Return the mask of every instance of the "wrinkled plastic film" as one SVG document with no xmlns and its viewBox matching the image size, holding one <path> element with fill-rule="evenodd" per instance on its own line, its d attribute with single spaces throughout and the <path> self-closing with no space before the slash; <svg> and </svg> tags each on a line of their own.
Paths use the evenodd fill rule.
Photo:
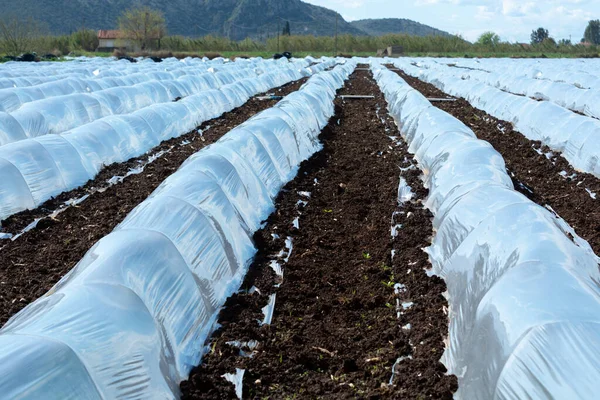
<svg viewBox="0 0 600 400">
<path fill-rule="evenodd" d="M 278 113 L 268 111 L 254 117 L 245 124 L 232 130 L 216 143 L 193 155 L 144 202 L 134 209 L 113 232 L 98 242 L 69 273 L 48 293 L 13 317 L 0 332 L 0 393 L 9 393 L 15 397 L 31 395 L 52 399 L 113 399 L 132 398 L 159 399 L 179 397 L 179 383 L 188 377 L 190 370 L 201 362 L 205 342 L 214 328 L 220 307 L 239 287 L 256 252 L 251 239 L 254 232 L 274 208 L 275 197 L 283 185 L 295 175 L 299 163 L 319 149 L 311 142 L 318 135 L 313 126 L 284 124 Z M 333 103 L 335 92 L 320 79 L 310 79 L 299 92 L 308 96 L 319 95 L 321 101 Z M 305 102 L 300 111 L 298 103 L 283 101 L 273 108 L 292 118 L 314 112 L 312 103 Z M 352 62 L 321 74 L 333 76 L 327 82 L 335 82 L 334 88 L 339 88 L 354 69 Z M 282 141 L 293 137 L 300 146 L 284 147 Z M 31 351 L 20 351 L 31 345 L 33 337 L 35 345 Z M 317 122 L 322 116 L 311 115 Z"/>
<path fill-rule="evenodd" d="M 94 61 L 100 69 L 117 74 L 113 77 L 91 74 L 85 77 L 67 75 L 66 77 L 27 87 L 0 87 L 0 146 L 29 137 L 38 137 L 46 134 L 61 133 L 101 118 L 111 115 L 128 114 L 152 104 L 170 102 L 176 99 L 189 96 L 204 90 L 215 89 L 237 82 L 246 83 L 246 89 L 251 90 L 250 95 L 273 87 L 273 80 L 268 79 L 268 72 L 272 72 L 274 68 L 283 71 L 290 69 L 308 76 L 304 70 L 308 61 L 297 61 L 285 64 L 269 60 L 254 59 L 250 61 L 240 60 L 222 67 L 218 62 L 197 60 L 189 63 L 176 60 L 166 60 L 162 63 L 156 64 L 140 63 L 144 65 L 122 68 L 122 64 L 116 62 Z M 20 64 L 12 64 L 11 70 L 18 69 L 26 75 L 28 69 Z M 63 63 L 61 72 L 78 68 L 70 63 Z M 18 132 L 12 134 L 14 123 L 18 126 Z M 35 66 L 43 70 L 45 66 Z"/>
<path fill-rule="evenodd" d="M 471 399 L 546 398 L 595 398 L 600 386 L 600 360 L 595 356 L 600 338 L 600 300 L 598 259 L 581 238 L 571 239 L 572 231 L 553 214 L 514 191 L 500 155 L 485 142 L 476 139 L 470 130 L 457 120 L 435 108 L 396 74 L 379 66 L 378 60 L 372 60 L 376 78 L 388 101 L 390 112 L 424 172 L 424 181 L 430 192 L 427 204 L 434 214 L 435 239 L 428 251 L 433 267 L 432 272 L 445 279 L 448 289 L 450 331 L 449 343 L 442 360 L 451 373 L 460 377 L 457 398 Z"/>
<path fill-rule="evenodd" d="M 497 118 L 510 122 L 529 139 L 541 141 L 552 149 L 561 153 L 575 169 L 593 174 L 600 177 L 600 120 L 591 117 L 600 117 L 600 111 L 595 110 L 600 98 L 600 86 L 590 89 L 583 89 L 568 83 L 522 77 L 507 76 L 508 71 L 501 75 L 484 71 L 456 68 L 429 61 L 420 61 L 416 66 L 406 61 L 398 61 L 394 64 L 412 75 L 418 77 L 455 96 L 463 97 L 472 104 Z M 572 111 L 588 114 L 584 117 Z"/>
<path fill-rule="evenodd" d="M 190 89 L 189 94 L 178 102 L 171 102 L 164 84 L 153 80 L 142 84 L 154 94 L 141 96 L 144 107 L 138 109 L 133 103 L 141 101 L 132 87 L 114 88 L 109 90 L 134 91 L 126 95 L 120 95 L 116 92 L 104 102 L 113 101 L 115 109 L 133 111 L 125 114 L 109 115 L 78 126 L 59 135 L 45 135 L 32 139 L 26 139 L 0 146 L 0 175 L 7 177 L 0 185 L 0 221 L 13 214 L 39 205 L 53 196 L 75 188 L 94 178 L 104 166 L 125 161 L 143 154 L 163 141 L 189 132 L 207 120 L 215 118 L 246 102 L 252 95 L 299 79 L 305 75 L 295 63 L 285 63 L 263 61 L 254 65 L 242 65 L 225 69 L 219 78 L 213 77 L 221 72 L 199 74 L 201 82 L 209 74 L 214 80 Z M 74 114 L 68 109 L 68 103 L 61 103 L 61 112 L 53 117 L 57 123 L 71 123 Z M 323 123 L 323 113 L 333 110 L 331 106 L 319 113 L 301 116 L 314 121 L 313 129 L 318 129 Z M 320 103 L 307 93 L 301 99 L 297 96 L 289 100 L 311 101 L 313 108 L 302 107 L 302 110 L 314 110 Z M 12 120 L 9 114 L 5 119 L 7 127 L 20 138 L 19 123 Z M 257 78 L 253 69 L 263 65 L 269 66 L 268 71 Z M 225 82 L 235 79 L 233 83 L 213 89 L 210 85 L 218 85 L 218 79 Z M 41 112 L 36 111 L 40 126 L 48 124 Z M 62 102 L 61 96 L 43 101 L 50 102 Z M 334 66 L 335 60 L 328 60 L 323 67 Z M 161 99 L 165 102 L 150 104 L 153 99 Z M 92 112 L 85 107 L 87 120 Z M 25 198 L 33 198 L 33 207 L 30 201 L 21 201 Z M 4 121 L 0 112 L 0 124 Z M 337 81 L 333 77 L 329 84 Z M 88 96 L 96 95 L 104 92 L 98 92 Z M 3 129 L 0 125 L 0 137 Z"/>
</svg>

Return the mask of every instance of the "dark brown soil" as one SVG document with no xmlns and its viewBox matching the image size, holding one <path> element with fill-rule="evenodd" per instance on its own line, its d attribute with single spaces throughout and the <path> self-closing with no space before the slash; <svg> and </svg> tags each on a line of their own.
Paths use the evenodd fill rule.
<svg viewBox="0 0 600 400">
<path fill-rule="evenodd" d="M 213 143 L 233 128 L 263 110 L 272 106 L 277 102 L 251 99 L 244 105 L 216 119 L 207 122 L 200 127 L 202 134 L 197 130 L 162 143 L 144 156 L 119 164 L 108 166 L 94 179 L 81 188 L 65 193 L 33 210 L 20 213 L 3 222 L 3 232 L 18 232 L 37 218 L 43 218 L 35 228 L 14 241 L 0 239 L 0 326 L 21 309 L 45 293 L 72 268 L 97 241 L 112 231 L 128 214 L 131 210 L 147 198 L 169 175 L 173 174 L 187 158 L 202 148 Z M 106 181 L 115 176 L 123 176 L 130 170 L 147 161 L 149 156 L 165 150 L 171 150 L 147 166 L 141 174 L 131 175 L 117 185 L 109 186 Z M 91 193 L 90 197 L 78 206 L 68 208 L 54 219 L 45 217 L 69 199 L 78 198 Z M 297 90 L 307 79 L 303 79 L 273 90 L 279 94 L 285 95 Z M 99 193 L 96 188 L 107 188 Z"/>
<path fill-rule="evenodd" d="M 277 211 L 268 219 L 266 227 L 254 236 L 259 251 L 241 292 L 229 299 L 220 316 L 221 327 L 212 338 L 211 351 L 181 386 L 184 399 L 235 399 L 234 388 L 221 376 L 244 368 L 244 398 L 269 399 L 343 399 L 354 398 L 425 399 L 450 399 L 457 388 L 457 378 L 445 375 L 447 369 L 439 362 L 448 328 L 444 297 L 445 285 L 439 278 L 428 278 L 424 271 L 429 265 L 422 248 L 429 246 L 432 232 L 431 217 L 420 202 L 428 193 L 421 185 L 419 169 L 399 170 L 413 163 L 404 143 L 395 144 L 387 135 L 397 135 L 395 126 L 387 114 L 385 101 L 369 71 L 356 71 L 340 94 L 375 95 L 375 99 L 336 101 L 337 114 L 321 136 L 325 149 L 303 164 L 297 178 L 288 184 L 277 199 Z M 397 194 L 401 173 L 417 193 L 412 202 L 398 207 Z M 263 308 L 273 293 L 277 293 L 273 324 L 261 326 Z M 241 355 L 239 349 L 227 342 L 258 340 L 252 359 Z M 293 238 L 293 251 L 287 264 L 279 253 L 287 237 Z M 269 264 L 277 260 L 284 268 L 283 279 L 275 275 Z M 402 303 L 415 302 L 397 318 L 396 302 Z M 399 357 L 413 357 L 397 363 L 393 385 L 389 385 L 393 367 Z M 403 224 L 394 240 L 390 234 L 392 224 Z M 395 291 L 396 283 L 406 285 L 406 290 Z M 299 230 L 292 223 L 299 215 Z M 252 349 L 245 347 L 244 352 L 252 353 Z M 303 192 L 312 193 L 308 199 Z"/>
<path fill-rule="evenodd" d="M 531 141 L 514 129 L 511 123 L 497 119 L 481 110 L 473 107 L 462 97 L 455 102 L 447 102 L 433 103 L 433 105 L 449 113 L 470 127 L 479 139 L 489 142 L 505 159 L 508 171 L 515 184 L 515 188 L 535 202 L 543 206 L 549 205 L 555 212 L 574 228 L 578 235 L 589 242 L 596 254 L 600 254 L 600 209 L 598 201 L 600 200 L 600 180 L 591 174 L 576 172 L 559 153 L 550 154 L 551 150 L 538 141 Z M 399 74 L 412 86 L 428 97 L 449 96 L 433 86 L 401 72 Z M 598 200 L 593 199 L 586 189 L 599 195 Z"/>
</svg>

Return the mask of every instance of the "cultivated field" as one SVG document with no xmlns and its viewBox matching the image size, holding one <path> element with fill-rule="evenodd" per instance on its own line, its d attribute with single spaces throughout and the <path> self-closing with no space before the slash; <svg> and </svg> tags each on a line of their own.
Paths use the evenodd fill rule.
<svg viewBox="0 0 600 400">
<path fill-rule="evenodd" d="M 357 59 L 309 58 L 289 60 L 166 59 L 161 62 L 82 58 L 60 63 L 4 63 L 0 67 L 0 323 L 0 398 L 55 399 L 142 399 L 331 398 L 448 399 L 595 398 L 600 386 L 600 218 L 596 195 L 600 190 L 600 78 L 594 60 Z"/>
</svg>

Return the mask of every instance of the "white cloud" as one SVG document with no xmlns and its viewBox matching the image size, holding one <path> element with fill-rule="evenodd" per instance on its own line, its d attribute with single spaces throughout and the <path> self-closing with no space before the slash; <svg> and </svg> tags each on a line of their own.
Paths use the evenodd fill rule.
<svg viewBox="0 0 600 400">
<path fill-rule="evenodd" d="M 471 4 L 472 5 L 481 3 L 481 1 L 473 0 L 416 0 L 415 3 L 416 6 L 423 6 L 441 4 L 463 5 L 467 5 Z"/>
<path fill-rule="evenodd" d="M 342 14 L 343 19 L 349 22 L 355 21 L 361 19 L 347 14 Z"/>
<path fill-rule="evenodd" d="M 340 6 L 344 8 L 358 8 L 363 6 L 367 4 L 367 0 L 312 0 L 306 2 L 337 10 Z"/>
<path fill-rule="evenodd" d="M 506 16 L 518 17 L 522 17 L 536 13 L 540 11 L 535 2 L 531 1 L 525 2 L 517 0 L 502 0 L 502 14 Z"/>
<path fill-rule="evenodd" d="M 542 26 L 549 29 L 551 36 L 557 39 L 572 37 L 576 42 L 582 37 L 588 20 L 600 17 L 600 0 L 428 0 L 303 0 L 310 3 L 332 8 L 353 19 L 374 18 L 407 18 L 453 33 L 459 33 L 469 40 L 475 40 L 481 33 L 491 30 L 499 34 L 504 40 L 528 42 L 532 30 Z"/>
<path fill-rule="evenodd" d="M 480 20 L 486 21 L 487 20 L 491 20 L 495 17 L 496 13 L 491 10 L 488 6 L 477 6 L 477 12 L 475 15 L 475 19 Z"/>
</svg>

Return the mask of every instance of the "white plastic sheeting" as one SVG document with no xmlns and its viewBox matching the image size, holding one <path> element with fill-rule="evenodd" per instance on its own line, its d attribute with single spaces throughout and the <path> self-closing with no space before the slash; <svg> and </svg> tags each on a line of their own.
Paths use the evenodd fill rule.
<svg viewBox="0 0 600 400">
<path fill-rule="evenodd" d="M 439 63 L 450 64 L 460 68 L 490 72 L 501 74 L 507 72 L 516 76 L 522 76 L 545 81 L 566 83 L 584 89 L 600 89 L 600 76 L 597 71 L 600 69 L 600 61 L 596 59 L 497 59 L 493 58 L 489 59 L 463 59 L 437 59 Z"/>
<path fill-rule="evenodd" d="M 413 66 L 409 61 L 395 61 L 396 66 L 408 73 L 432 84 L 449 94 L 456 96 L 463 97 L 473 105 L 500 119 L 510 122 L 529 139 L 538 140 L 547 145 L 553 150 L 561 152 L 564 157 L 576 169 L 593 174 L 600 177 L 600 120 L 579 115 L 548 101 L 536 101 L 529 98 L 508 93 L 482 82 L 469 79 L 463 80 L 455 69 L 437 64 L 428 64 L 428 68 L 420 68 Z"/>
<path fill-rule="evenodd" d="M 117 87 L 125 87 L 143 83 L 150 81 L 157 80 L 163 81 L 168 80 L 175 80 L 183 76 L 204 74 L 208 68 L 207 65 L 204 70 L 194 66 L 179 69 L 171 72 L 155 72 L 149 71 L 145 73 L 137 73 L 124 77 L 95 79 L 93 78 L 67 78 L 29 87 L 19 88 L 8 88 L 0 90 L 0 111 L 8 113 L 13 112 L 28 103 L 46 99 L 74 94 L 86 94 Z"/>
<path fill-rule="evenodd" d="M 56 90 L 65 90 L 61 82 L 67 79 L 82 80 L 91 85 L 89 89 L 95 89 L 97 80 L 109 85 L 118 85 L 122 82 L 130 82 L 129 85 L 143 82 L 143 75 L 168 72 L 180 75 L 178 70 L 191 66 L 197 67 L 200 72 L 204 72 L 212 66 L 223 65 L 223 59 L 216 59 L 212 61 L 195 59 L 178 60 L 174 59 L 167 59 L 163 63 L 143 62 L 133 64 L 125 60 L 118 61 L 108 58 L 87 58 L 74 61 L 58 63 L 54 62 L 26 63 L 11 62 L 0 65 L 0 90 L 11 88 L 24 88 L 56 82 L 59 87 L 53 86 Z M 53 88 L 52 84 L 45 89 Z M 155 74 L 153 79 L 158 79 Z"/>
<path fill-rule="evenodd" d="M 61 63 L 51 62 L 27 63 L 17 62 L 9 62 L 0 65 L 0 79 L 22 78 L 56 80 L 51 78 L 60 79 L 68 75 L 82 77 L 96 77 L 123 76 L 138 72 L 167 71 L 191 65 L 201 65 L 205 64 L 218 65 L 226 64 L 228 60 L 221 58 L 212 60 L 187 58 L 183 60 L 172 58 L 165 59 L 163 63 L 155 63 L 151 60 L 141 58 L 139 63 L 131 63 L 126 60 L 117 60 L 110 58 L 93 57 L 93 58 L 82 57 Z M 256 59 L 241 61 L 251 63 Z"/>
<path fill-rule="evenodd" d="M 206 90 L 178 101 L 151 105 L 129 114 L 109 116 L 81 126 L 59 135 L 47 135 L 32 139 L 23 140 L 0 147 L 0 174 L 3 178 L 0 182 L 0 220 L 22 210 L 34 208 L 53 196 L 78 187 L 96 176 L 104 166 L 124 161 L 143 154 L 163 141 L 187 133 L 204 122 L 242 105 L 253 95 L 301 78 L 309 72 L 302 73 L 294 63 L 270 62 L 270 71 L 253 78 L 237 80 L 237 75 L 224 72 L 215 73 L 215 78 L 225 84 L 218 89 Z M 324 69 L 335 64 L 335 60 L 329 60 L 318 68 Z M 120 97 L 118 101 L 125 102 L 125 98 Z"/>
<path fill-rule="evenodd" d="M 477 70 L 469 70 L 457 68 L 449 68 L 448 71 L 463 80 L 470 79 L 482 82 L 495 87 L 499 89 L 510 93 L 529 97 L 536 100 L 549 101 L 567 109 L 596 118 L 600 118 L 600 89 L 582 89 L 572 84 L 541 79 L 536 79 L 524 76 L 519 68 L 503 70 L 499 72 L 489 72 Z"/>
<path fill-rule="evenodd" d="M 138 63 L 131 63 L 125 60 L 116 61 L 111 58 L 94 58 L 80 57 L 68 62 L 59 63 L 53 62 L 25 63 L 9 62 L 0 65 L 0 89 L 11 88 L 20 88 L 38 85 L 45 83 L 57 81 L 68 78 L 79 78 L 91 83 L 91 80 L 117 78 L 128 80 L 137 74 L 144 75 L 150 73 L 154 74 L 154 79 L 159 79 L 156 74 L 167 72 L 181 75 L 181 69 L 191 66 L 197 67 L 200 73 L 214 67 L 223 68 L 244 65 L 250 67 L 256 65 L 267 65 L 272 61 L 259 58 L 245 59 L 236 59 L 234 63 L 227 59 L 219 58 L 211 60 L 206 58 L 200 59 L 191 57 L 181 60 L 169 58 L 160 63 L 155 63 L 150 60 L 141 58 Z M 308 57 L 304 59 L 293 59 L 292 63 L 299 67 L 306 67 L 317 60 Z M 288 63 L 283 58 L 280 63 Z"/>
<path fill-rule="evenodd" d="M 0 332 L 0 393 L 7 398 L 82 399 L 164 399 L 179 397 L 179 384 L 202 359 L 204 343 L 213 328 L 220 306 L 238 289 L 256 251 L 250 238 L 274 208 L 275 197 L 283 185 L 296 175 L 299 163 L 321 148 L 317 136 L 333 114 L 335 93 L 355 67 L 352 62 L 311 78 L 300 91 L 289 95 L 275 107 L 260 114 L 230 132 L 216 143 L 190 157 L 179 170 L 165 181 L 110 234 L 95 245 L 69 274 L 62 279 L 50 292 L 13 317 Z"/>
<path fill-rule="evenodd" d="M 144 73 L 129 69 L 122 71 L 118 68 L 108 68 L 103 77 L 114 71 L 119 76 L 110 76 L 102 78 L 69 78 L 29 87 L 4 89 L 0 90 L 0 146 L 6 144 L 27 138 L 33 138 L 48 134 L 61 133 L 110 115 L 128 114 L 153 104 L 171 102 L 177 98 L 186 97 L 208 89 L 217 89 L 240 80 L 257 77 L 264 73 L 279 69 L 289 68 L 299 70 L 308 65 L 308 61 L 292 63 L 269 60 L 265 61 L 257 59 L 253 61 L 242 60 L 224 65 L 198 62 L 188 65 L 177 61 L 174 67 L 169 67 L 172 63 L 165 63 L 161 70 L 157 70 L 155 64 L 142 63 L 148 68 Z M 312 71 L 304 71 L 306 75 L 310 75 Z"/>
<path fill-rule="evenodd" d="M 450 328 L 449 344 L 442 360 L 451 372 L 459 377 L 459 390 L 456 397 L 462 399 L 594 399 L 600 390 L 600 275 L 597 258 L 587 243 L 576 235 L 565 222 L 515 191 L 505 169 L 504 160 L 488 143 L 478 140 L 469 128 L 453 117 L 436 108 L 394 73 L 378 67 L 374 59 L 375 75 L 388 101 L 390 112 L 424 172 L 424 182 L 430 193 L 426 205 L 434 214 L 435 239 L 428 250 L 434 273 L 445 279 L 448 289 Z"/>
</svg>

